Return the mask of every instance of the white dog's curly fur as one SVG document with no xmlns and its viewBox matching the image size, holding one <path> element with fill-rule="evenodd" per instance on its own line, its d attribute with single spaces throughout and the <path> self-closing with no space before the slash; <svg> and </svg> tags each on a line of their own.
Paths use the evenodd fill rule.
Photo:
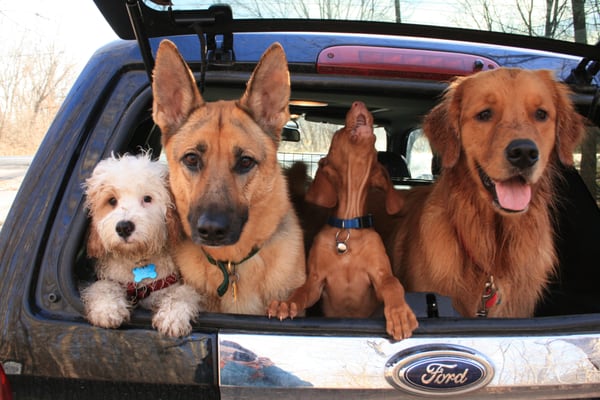
<svg viewBox="0 0 600 400">
<path fill-rule="evenodd" d="M 151 160 L 149 154 L 144 153 L 137 156 L 126 155 L 119 157 L 112 156 L 100 162 L 85 183 L 86 201 L 91 219 L 91 227 L 87 247 L 88 256 L 97 258 L 96 269 L 98 280 L 81 291 L 81 297 L 85 307 L 86 318 L 94 325 L 107 328 L 115 328 L 130 320 L 131 309 L 137 304 L 153 311 L 152 326 L 163 334 L 174 337 L 185 336 L 191 332 L 191 322 L 202 309 L 203 299 L 193 288 L 183 283 L 179 277 L 179 271 L 170 254 L 169 245 L 178 239 L 181 231 L 168 189 L 166 165 Z M 151 274 L 138 276 L 140 269 L 150 266 Z M 149 290 L 149 295 L 144 297 L 144 290 Z"/>
</svg>

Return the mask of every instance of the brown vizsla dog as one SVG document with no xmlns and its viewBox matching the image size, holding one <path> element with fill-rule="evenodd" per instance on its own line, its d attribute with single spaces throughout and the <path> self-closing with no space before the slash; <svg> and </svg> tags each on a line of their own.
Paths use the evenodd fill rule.
<svg viewBox="0 0 600 400">
<path fill-rule="evenodd" d="M 383 301 L 387 333 L 397 340 L 409 337 L 418 325 L 415 315 L 406 302 L 403 287 L 392 273 L 391 265 L 380 236 L 374 229 L 371 215 L 365 215 L 367 195 L 371 186 L 386 191 L 386 209 L 389 214 L 398 213 L 401 202 L 384 167 L 378 163 L 373 130 L 373 117 L 362 102 L 356 101 L 347 113 L 345 127 L 337 131 L 333 137 L 328 155 L 321 160 L 313 183 L 306 194 L 306 200 L 321 206 L 335 209 L 327 224 L 317 234 L 309 252 L 307 282 L 296 290 L 286 302 L 272 302 L 268 311 L 269 316 L 276 316 L 281 319 L 293 318 L 322 298 L 323 315 L 330 317 L 350 317 L 363 318 L 374 315 Z"/>
</svg>

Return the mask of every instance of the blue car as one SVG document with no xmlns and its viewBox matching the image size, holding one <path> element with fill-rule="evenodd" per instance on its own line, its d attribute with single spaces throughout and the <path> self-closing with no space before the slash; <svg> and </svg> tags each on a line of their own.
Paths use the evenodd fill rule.
<svg viewBox="0 0 600 400">
<path fill-rule="evenodd" d="M 467 399 L 600 398 L 600 230 L 598 148 L 600 120 L 600 46 L 573 41 L 573 2 L 565 2 L 562 15 L 546 8 L 546 2 L 531 2 L 531 10 L 521 2 L 452 1 L 442 2 L 309 1 L 291 2 L 237 0 L 223 5 L 200 1 L 124 0 L 93 0 L 120 39 L 97 50 L 80 75 L 50 127 L 32 163 L 0 233 L 0 399 L 121 398 L 125 399 L 226 398 L 421 398 L 429 396 Z M 300 162 L 306 165 L 308 183 L 315 177 L 319 160 L 327 154 L 333 133 L 342 126 L 353 101 L 362 100 L 374 117 L 377 155 L 398 191 L 431 185 L 440 175 L 439 160 L 422 129 L 423 117 L 440 102 L 452 79 L 498 68 L 546 69 L 571 89 L 574 108 L 584 117 L 589 140 L 575 150 L 576 168 L 561 167 L 560 199 L 553 212 L 554 240 L 558 256 L 557 269 L 531 318 L 490 318 L 459 315 L 451 298 L 439 293 L 410 292 L 405 296 L 420 324 L 411 337 L 397 342 L 388 336 L 383 314 L 369 318 L 325 318 L 316 306 L 303 317 L 282 320 L 265 316 L 202 312 L 194 323 L 192 333 L 182 338 L 165 337 L 152 328 L 151 311 L 135 308 L 131 320 L 114 330 L 92 326 L 86 319 L 79 289 L 95 280 L 94 261 L 85 254 L 90 222 L 82 185 L 99 162 L 110 155 L 150 150 L 161 163 L 165 158 L 160 131 L 152 119 L 152 75 L 158 44 L 164 39 L 172 40 L 191 69 L 205 100 L 239 99 L 261 55 L 275 41 L 285 49 L 291 76 L 290 118 L 283 130 L 278 159 L 285 170 Z M 575 26 L 585 28 L 590 42 L 599 37 L 597 4 L 580 4 L 587 20 Z"/>
</svg>

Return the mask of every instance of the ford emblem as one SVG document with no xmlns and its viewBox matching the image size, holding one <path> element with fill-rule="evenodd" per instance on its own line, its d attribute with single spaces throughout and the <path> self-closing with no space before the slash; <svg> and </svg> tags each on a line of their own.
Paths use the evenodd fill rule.
<svg viewBox="0 0 600 400">
<path fill-rule="evenodd" d="M 492 380 L 494 374 L 492 365 L 483 355 L 470 348 L 456 345 L 444 345 L 437 344 L 417 346 L 407 349 L 396 354 L 386 363 L 385 374 L 387 381 L 396 388 L 422 395 L 454 395 L 471 391 L 484 387 Z"/>
</svg>

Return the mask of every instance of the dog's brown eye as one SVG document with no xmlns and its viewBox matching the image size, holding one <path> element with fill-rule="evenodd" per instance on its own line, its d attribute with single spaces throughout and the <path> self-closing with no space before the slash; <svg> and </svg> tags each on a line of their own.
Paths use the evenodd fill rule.
<svg viewBox="0 0 600 400">
<path fill-rule="evenodd" d="M 548 116 L 548 112 L 542 109 L 538 109 L 535 113 L 535 119 L 542 122 L 547 120 Z"/>
<path fill-rule="evenodd" d="M 112 206 L 113 206 L 113 207 L 117 205 L 118 202 L 116 198 L 115 197 L 111 197 L 110 199 L 109 197 L 108 204 Z"/>
<path fill-rule="evenodd" d="M 240 158 L 239 159 L 235 168 L 238 173 L 246 173 L 250 171 L 256 164 L 256 161 L 250 157 L 245 156 Z"/>
<path fill-rule="evenodd" d="M 476 119 L 480 121 L 487 121 L 491 120 L 493 114 L 492 111 L 493 110 L 487 109 L 480 112 L 476 115 Z"/>
<path fill-rule="evenodd" d="M 144 196 L 143 199 L 144 203 L 151 203 L 152 201 L 152 197 L 148 195 Z"/>
<path fill-rule="evenodd" d="M 195 153 L 188 153 L 183 156 L 182 162 L 188 169 L 193 170 L 199 170 L 201 166 L 201 160 L 199 155 Z"/>
</svg>

